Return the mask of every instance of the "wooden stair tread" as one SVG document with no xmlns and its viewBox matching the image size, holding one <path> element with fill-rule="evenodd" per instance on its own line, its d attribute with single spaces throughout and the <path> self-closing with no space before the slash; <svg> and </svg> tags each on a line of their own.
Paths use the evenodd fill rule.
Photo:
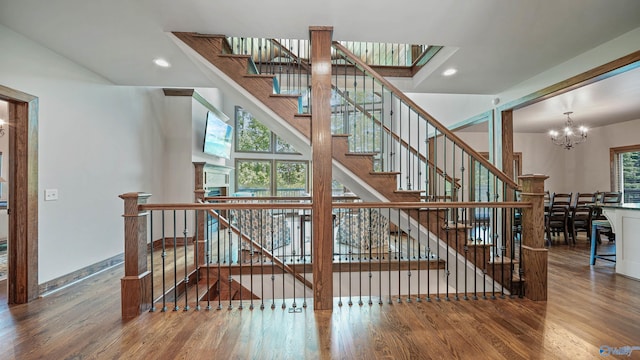
<svg viewBox="0 0 640 360">
<path fill-rule="evenodd" d="M 244 74 L 243 76 L 247 78 L 261 78 L 270 79 L 274 78 L 274 75 L 268 74 L 252 74 L 248 73 L 250 74 Z"/>
<path fill-rule="evenodd" d="M 371 171 L 370 174 L 373 175 L 397 175 L 401 174 L 400 172 L 390 171 Z"/>
<path fill-rule="evenodd" d="M 469 241 L 465 244 L 468 246 L 477 247 L 491 247 L 493 244 L 482 242 Z"/>
<path fill-rule="evenodd" d="M 442 225 L 442 228 L 445 229 L 467 229 L 465 230 L 471 229 L 474 227 L 472 226 L 467 224 L 461 223 L 451 223 L 452 222 Z"/>
<path fill-rule="evenodd" d="M 279 98 L 292 98 L 296 99 L 302 95 L 299 94 L 271 94 L 270 97 Z"/>
<path fill-rule="evenodd" d="M 378 155 L 378 153 L 372 152 L 363 152 L 361 153 L 349 152 L 344 155 L 351 156 L 373 156 Z"/>
<path fill-rule="evenodd" d="M 244 58 L 248 59 L 251 58 L 251 55 L 239 54 L 218 54 L 219 57 L 224 58 L 240 58 L 240 59 Z"/>
<path fill-rule="evenodd" d="M 302 114 L 294 114 L 294 117 L 311 118 L 312 116 L 313 115 L 308 113 L 304 113 Z"/>
<path fill-rule="evenodd" d="M 489 264 L 494 264 L 498 265 L 503 264 L 508 264 L 510 265 L 515 264 L 519 264 L 519 262 L 518 260 L 514 260 L 510 258 L 506 257 L 501 257 L 499 258 L 494 258 L 489 260 L 488 263 Z"/>
</svg>

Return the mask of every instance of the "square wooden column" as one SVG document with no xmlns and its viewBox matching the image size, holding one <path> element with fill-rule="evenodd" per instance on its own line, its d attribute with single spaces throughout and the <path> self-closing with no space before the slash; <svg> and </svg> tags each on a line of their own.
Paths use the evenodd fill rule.
<svg viewBox="0 0 640 360">
<path fill-rule="evenodd" d="M 331 59 L 332 37 L 333 27 L 310 27 L 311 49 L 311 98 L 312 120 L 311 133 L 312 155 L 312 197 L 313 273 L 314 310 L 331 310 L 333 306 L 333 280 L 332 259 L 333 245 L 332 200 L 331 186 L 332 180 L 332 147 L 331 124 L 331 78 L 332 66 Z"/>
<path fill-rule="evenodd" d="M 125 247 L 125 274 L 121 281 L 121 309 L 123 318 L 130 318 L 138 316 L 141 312 L 150 309 L 152 305 L 151 292 L 151 273 L 148 269 L 147 262 L 147 219 L 148 213 L 144 211 L 139 211 L 138 204 L 144 204 L 151 195 L 140 193 L 127 193 L 120 196 L 124 201 Z"/>
<path fill-rule="evenodd" d="M 524 280 L 525 278 L 524 291 L 525 297 L 537 301 L 547 301 L 547 287 L 548 251 L 545 247 L 544 232 L 544 180 L 549 177 L 545 175 L 524 175 L 519 177 L 522 182 L 522 202 L 532 202 L 533 208 L 523 208 L 522 217 L 522 244 L 521 265 L 524 272 Z"/>
</svg>

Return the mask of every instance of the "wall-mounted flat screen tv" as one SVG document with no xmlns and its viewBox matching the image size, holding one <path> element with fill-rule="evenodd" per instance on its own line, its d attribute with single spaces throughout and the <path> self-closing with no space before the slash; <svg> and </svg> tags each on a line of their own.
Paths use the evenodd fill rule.
<svg viewBox="0 0 640 360">
<path fill-rule="evenodd" d="M 212 112 L 208 110 L 207 114 L 205 132 L 203 153 L 229 159 L 231 158 L 231 153 L 233 134 L 233 127 L 223 121 Z"/>
</svg>

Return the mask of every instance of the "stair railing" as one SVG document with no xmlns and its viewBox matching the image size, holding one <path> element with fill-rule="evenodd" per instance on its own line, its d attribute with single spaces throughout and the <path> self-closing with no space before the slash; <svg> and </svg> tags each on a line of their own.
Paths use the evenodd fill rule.
<svg viewBox="0 0 640 360">
<path fill-rule="evenodd" d="M 350 99 L 355 100 L 358 107 L 342 104 L 338 115 L 349 121 L 353 131 L 349 134 L 354 138 L 352 151 L 361 151 L 359 144 L 363 143 L 369 145 L 362 151 L 378 153 L 381 171 L 396 171 L 401 173 L 399 180 L 399 189 L 424 191 L 430 199 L 455 195 L 453 199 L 459 201 L 476 201 L 479 196 L 469 189 L 463 189 L 454 194 L 451 179 L 467 180 L 467 187 L 471 178 L 466 171 L 473 160 L 478 168 L 475 181 L 478 183 L 477 175 L 482 173 L 485 184 L 480 184 L 490 188 L 490 196 L 484 201 L 496 201 L 508 189 L 517 190 L 518 184 L 507 176 L 441 124 L 388 81 L 338 42 L 334 42 L 334 48 L 339 59 L 334 66 L 334 84 L 341 94 L 351 94 Z M 361 116 L 361 124 L 351 120 L 357 112 L 353 108 L 367 111 L 371 116 Z M 436 169 L 442 169 L 442 180 L 438 180 Z M 341 70 L 339 63 L 350 65 Z"/>
<path fill-rule="evenodd" d="M 310 203 L 291 202 L 283 203 L 266 202 L 163 204 L 145 203 L 149 195 L 125 194 L 125 274 L 122 293 L 123 317 L 137 316 L 141 311 L 182 311 L 202 309 L 282 307 L 293 311 L 306 305 L 313 293 L 307 285 L 312 277 L 312 234 L 306 231 L 312 220 Z M 445 219 L 449 209 L 499 206 L 512 214 L 516 208 L 531 209 L 533 204 L 520 202 L 488 203 L 372 203 L 336 200 L 333 205 L 333 250 L 334 296 L 351 304 L 415 301 L 450 300 L 504 297 L 523 293 L 517 286 L 520 281 L 513 275 L 519 263 L 504 256 L 491 256 L 492 245 L 481 241 L 472 246 L 466 242 L 468 231 L 483 237 L 491 236 L 483 228 L 454 226 Z M 195 224 L 204 214 L 206 225 L 201 232 Z M 224 213 L 236 218 L 227 222 L 220 214 Z M 518 253 L 522 252 L 521 243 L 514 238 Z M 499 235 L 507 236 L 502 228 Z M 278 221 L 277 229 L 271 221 Z"/>
</svg>

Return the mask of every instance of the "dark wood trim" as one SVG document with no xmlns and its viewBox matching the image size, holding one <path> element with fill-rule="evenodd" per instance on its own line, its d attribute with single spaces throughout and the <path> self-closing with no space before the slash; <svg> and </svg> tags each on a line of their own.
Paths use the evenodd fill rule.
<svg viewBox="0 0 640 360">
<path fill-rule="evenodd" d="M 519 109 L 550 98 L 613 76 L 636 68 L 640 66 L 640 50 L 632 53 L 562 81 L 510 102 L 500 107 L 499 110 L 502 111 L 509 109 L 514 110 Z"/>
<path fill-rule="evenodd" d="M 331 310 L 333 306 L 333 286 L 332 253 L 333 225 L 331 221 L 323 221 L 332 218 L 332 156 L 331 115 L 331 74 L 332 68 L 331 61 L 332 27 L 310 27 L 312 74 L 311 78 L 312 88 L 312 129 L 311 133 L 312 155 L 312 192 L 313 210 L 312 214 L 313 258 L 314 277 L 313 282 L 314 310 Z"/>
<path fill-rule="evenodd" d="M 34 96 L 0 85 L 0 98 L 8 101 L 9 149 L 8 188 L 10 193 L 8 210 L 9 214 L 8 239 L 8 303 L 13 304 L 19 304 L 28 302 L 38 297 L 38 154 L 38 98 Z"/>
<path fill-rule="evenodd" d="M 121 264 L 124 262 L 124 253 L 119 254 L 114 256 L 62 276 L 43 283 L 39 285 L 39 291 L 41 296 L 45 296 L 54 291 L 66 286 L 82 280 L 92 275 L 96 274 L 113 266 Z"/>
<path fill-rule="evenodd" d="M 514 169 L 513 168 L 514 161 L 513 134 L 513 110 L 506 110 L 501 112 L 502 141 L 502 171 L 508 176 L 513 179 L 515 179 Z M 508 201 L 514 200 L 513 198 L 509 198 Z"/>
<path fill-rule="evenodd" d="M 167 96 L 180 96 L 189 97 L 193 96 L 194 92 L 194 89 L 190 89 L 172 88 L 163 88 L 164 95 Z"/>
</svg>

